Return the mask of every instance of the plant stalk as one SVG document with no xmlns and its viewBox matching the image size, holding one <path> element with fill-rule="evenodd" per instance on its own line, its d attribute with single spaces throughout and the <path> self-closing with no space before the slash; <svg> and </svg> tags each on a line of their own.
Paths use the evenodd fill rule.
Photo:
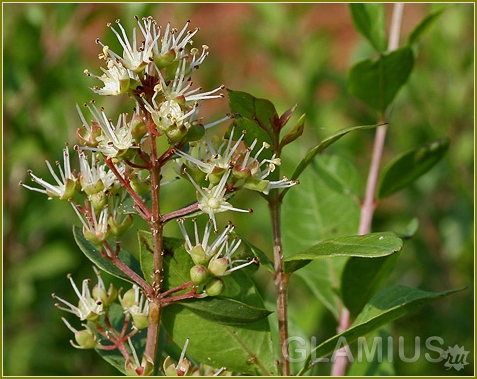
<svg viewBox="0 0 477 379">
<path fill-rule="evenodd" d="M 376 209 L 376 192 L 379 176 L 379 170 L 385 143 L 389 114 L 380 116 L 378 124 L 382 124 L 376 130 L 371 161 L 367 181 L 365 193 L 365 197 L 361 206 L 360 220 L 358 234 L 362 235 L 370 233 L 375 207 Z M 404 5 L 403 3 L 394 3 L 392 18 L 390 29 L 388 51 L 392 51 L 397 49 L 399 44 L 400 29 Z M 346 351 L 349 346 L 345 346 L 338 351 L 331 370 L 331 376 L 345 376 L 348 361 Z M 351 326 L 352 320 L 350 319 L 349 310 L 343 307 L 340 316 L 338 329 L 338 333 L 343 332 Z"/>
<path fill-rule="evenodd" d="M 274 264 L 275 271 L 274 282 L 277 293 L 277 310 L 279 335 L 280 357 L 280 368 L 282 376 L 290 376 L 290 372 L 288 346 L 287 342 L 288 336 L 287 294 L 288 290 L 289 275 L 284 272 L 283 267 L 283 252 L 281 230 L 281 203 L 276 190 L 274 196 L 270 197 L 269 204 L 271 218 L 273 242 Z"/>
<path fill-rule="evenodd" d="M 149 298 L 149 313 L 148 318 L 149 324 L 147 333 L 146 344 L 144 355 L 155 361 L 156 359 L 158 340 L 160 330 L 161 306 L 160 296 L 162 291 L 163 275 L 163 225 L 161 220 L 160 207 L 160 196 L 161 164 L 158 157 L 156 141 L 156 137 L 154 133 L 150 133 L 151 157 L 151 170 L 150 174 L 151 180 L 151 199 L 152 203 L 151 210 L 151 216 L 148 221 L 152 236 L 153 250 L 153 298 Z M 146 121 L 148 130 L 153 130 L 155 126 L 149 113 L 146 113 Z"/>
</svg>

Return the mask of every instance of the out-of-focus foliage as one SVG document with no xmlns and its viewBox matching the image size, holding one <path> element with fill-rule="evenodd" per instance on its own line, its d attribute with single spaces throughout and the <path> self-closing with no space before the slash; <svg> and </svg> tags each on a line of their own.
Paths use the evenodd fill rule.
<svg viewBox="0 0 477 379">
<path fill-rule="evenodd" d="M 26 170 L 31 169 L 41 177 L 49 177 L 44 160 L 59 160 L 65 141 L 74 144 L 76 128 L 81 125 L 74 106 L 95 98 L 89 88 L 98 83 L 82 74 L 85 68 L 99 75 L 99 46 L 94 43 L 97 37 L 112 45 L 117 43 L 105 24 L 119 18 L 127 29 L 135 27 L 134 15 L 151 15 L 163 24 L 169 22 L 180 28 L 188 18 L 201 29 L 194 43 L 209 45 L 211 52 L 199 74 L 203 88 L 214 88 L 223 83 L 229 88 L 271 99 L 280 114 L 298 103 L 297 114 L 307 113 L 304 138 L 284 149 L 283 172 L 289 175 L 308 149 L 337 130 L 349 126 L 376 123 L 375 115 L 346 91 L 347 70 L 359 59 L 370 55 L 372 48 L 354 30 L 348 8 L 343 4 L 56 4 L 17 3 L 3 5 L 3 184 L 3 307 L 3 365 L 5 375 L 109 375 L 117 372 L 92 351 L 77 351 L 70 346 L 71 333 L 61 322 L 49 293 L 54 292 L 65 298 L 70 291 L 65 275 L 71 272 L 78 281 L 92 275 L 91 265 L 77 248 L 72 237 L 72 225 L 78 223 L 72 210 L 63 203 L 18 187 L 18 181 L 27 179 Z M 450 139 L 449 152 L 439 164 L 411 186 L 383 200 L 376 211 L 373 229 L 402 231 L 415 216 L 420 223 L 415 238 L 406 242 L 390 282 L 432 291 L 443 291 L 464 286 L 468 289 L 396 322 L 388 331 L 395 336 L 404 336 L 411 356 L 415 337 L 440 336 L 449 346 L 460 345 L 471 351 L 465 370 L 450 372 L 440 363 L 430 363 L 423 358 L 414 363 L 394 361 L 398 375 L 467 375 L 473 372 L 473 221 L 474 91 L 473 4 L 453 4 L 446 9 L 417 46 L 418 52 L 410 80 L 397 97 L 390 122 L 383 165 L 404 151 L 443 137 Z M 331 313 L 308 288 L 305 277 L 292 282 L 290 297 L 291 330 L 322 341 L 335 332 L 336 324 Z M 353 161 L 363 187 L 367 173 L 374 132 L 368 129 L 345 136 L 326 152 Z M 271 246 L 267 209 L 262 202 L 253 205 L 254 215 L 235 216 L 238 231 L 269 255 Z M 406 4 L 403 20 L 402 41 L 406 39 L 413 28 L 430 10 L 427 4 Z M 228 112 L 226 98 L 201 111 L 211 121 Z M 101 99 L 101 104 L 115 113 L 119 105 L 117 98 Z M 274 295 L 256 275 L 266 301 L 273 302 Z M 312 239 L 313 226 L 303 221 L 303 239 Z M 173 201 L 183 202 L 181 193 L 175 190 L 165 194 Z M 166 233 L 174 237 L 178 231 L 170 226 Z M 363 188 L 350 187 L 362 197 Z M 239 193 L 234 200 L 237 205 L 244 195 Z M 130 246 L 136 247 L 133 235 Z"/>
</svg>

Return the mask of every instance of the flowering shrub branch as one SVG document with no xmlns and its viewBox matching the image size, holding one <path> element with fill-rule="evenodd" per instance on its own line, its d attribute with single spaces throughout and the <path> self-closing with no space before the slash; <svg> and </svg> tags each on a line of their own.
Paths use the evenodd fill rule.
<svg viewBox="0 0 477 379">
<path fill-rule="evenodd" d="M 75 240 L 82 251 L 94 264 L 98 283 L 90 292 L 88 279 L 84 280 L 80 291 L 69 274 L 68 278 L 78 298 L 77 306 L 53 294 L 57 307 L 78 317 L 84 329 L 78 330 L 63 317 L 64 324 L 75 334 L 73 346 L 80 349 L 94 349 L 123 373 L 129 375 L 217 375 L 231 372 L 251 374 L 288 376 L 292 373 L 288 348 L 288 290 L 290 275 L 315 259 L 338 256 L 373 258 L 390 256 L 400 251 L 403 241 L 393 233 L 373 233 L 320 242 L 304 252 L 290 255 L 285 253 L 282 238 L 282 207 L 286 193 L 299 184 L 298 178 L 318 153 L 351 131 L 376 127 L 376 125 L 357 126 L 344 129 L 312 148 L 299 164 L 290 179 L 281 173 L 282 151 L 303 134 L 306 115 L 302 115 L 292 127 L 288 127 L 296 106 L 279 115 L 271 102 L 245 93 L 227 89 L 230 112 L 220 119 L 207 123 L 200 112 L 202 102 L 224 97 L 224 85 L 208 91 L 193 85 L 192 77 L 210 53 L 207 46 L 193 47 L 193 38 L 199 29 L 189 30 L 190 20 L 179 30 L 168 24 L 163 29 L 152 17 L 136 18 L 137 24 L 129 38 L 120 21 L 107 25 L 117 38 L 121 53 L 100 41 L 101 76 L 85 70 L 84 74 L 102 83 L 90 87 L 98 96 L 122 96 L 132 101 L 132 111 L 111 119 L 94 101 L 84 104 L 84 109 L 76 105 L 81 125 L 77 130 L 78 145 L 73 148 L 79 162 L 79 169 L 72 169 L 68 144 L 63 151 L 63 166 L 58 161 L 56 171 L 50 163 L 46 163 L 53 179 L 51 183 L 27 171 L 36 186 L 20 183 L 26 188 L 70 203 L 82 226 L 74 229 Z M 234 205 L 234 195 L 243 189 L 258 192 L 269 206 L 273 242 L 272 254 L 265 254 L 236 232 L 236 226 L 230 222 L 223 227 L 217 214 L 229 211 L 252 214 L 253 210 L 245 204 Z M 259 264 L 273 272 L 279 335 L 273 336 L 267 318 L 269 314 L 250 276 Z M 161 187 L 186 182 L 195 193 L 195 200 L 189 204 L 178 204 L 172 212 L 164 213 L 162 204 L 167 201 Z M 131 253 L 124 248 L 123 238 L 133 227 L 138 217 L 148 224 L 148 230 L 139 230 L 139 250 Z M 107 290 L 96 267 L 131 283 L 133 287 L 123 293 L 111 285 Z M 159 344 L 161 333 L 167 333 L 177 346 L 184 346 L 178 359 L 173 359 L 174 351 Z M 179 240 L 164 236 L 164 226 L 175 219 L 183 238 Z M 227 133 L 220 135 L 215 126 L 229 122 Z M 308 359 L 304 372 L 315 364 Z M 274 351 L 279 351 L 278 365 Z M 370 322 L 369 330 L 376 326 Z"/>
</svg>

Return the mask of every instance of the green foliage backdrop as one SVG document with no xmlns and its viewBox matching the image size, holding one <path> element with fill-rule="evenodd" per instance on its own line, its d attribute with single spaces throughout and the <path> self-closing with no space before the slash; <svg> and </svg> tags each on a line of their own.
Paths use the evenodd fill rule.
<svg viewBox="0 0 477 379">
<path fill-rule="evenodd" d="M 46 202 L 44 196 L 18 187 L 18 181 L 26 179 L 27 168 L 46 178 L 48 174 L 43 160 L 59 160 L 64 142 L 74 143 L 76 128 L 81 125 L 74 106 L 94 98 L 88 87 L 98 84 L 81 73 L 86 68 L 99 74 L 97 55 L 101 49 L 93 42 L 98 37 L 114 45 L 113 36 L 105 26 L 119 17 L 128 30 L 134 26 L 134 15 L 151 15 L 163 24 L 182 25 L 187 18 L 201 28 L 195 43 L 209 45 L 211 53 L 199 75 L 203 88 L 214 88 L 223 83 L 229 88 L 272 99 L 280 114 L 297 103 L 297 114 L 307 113 L 305 139 L 284 152 L 291 165 L 282 169 L 289 173 L 310 146 L 341 128 L 376 123 L 375 116 L 363 103 L 347 94 L 346 75 L 351 65 L 370 54 L 372 48 L 354 30 L 346 4 L 120 4 L 17 4 L 3 6 L 3 342 L 3 369 L 5 375 L 111 375 L 117 372 L 92 351 L 76 351 L 68 344 L 72 334 L 64 326 L 50 296 L 54 292 L 65 298 L 70 290 L 65 274 L 71 272 L 77 280 L 92 276 L 91 265 L 74 244 L 71 225 L 78 223 L 72 210 L 56 200 Z M 451 346 L 456 344 L 472 351 L 468 358 L 471 363 L 458 375 L 473 372 L 473 271 L 474 227 L 473 222 L 474 94 L 473 4 L 455 4 L 449 6 L 423 39 L 409 84 L 398 96 L 390 122 L 384 164 L 402 152 L 442 137 L 450 138 L 449 152 L 439 164 L 410 187 L 387 198 L 379 205 L 372 229 L 402 231 L 415 216 L 420 225 L 416 237 L 406 243 L 395 273 L 387 282 L 417 287 L 427 291 L 439 291 L 468 286 L 466 290 L 429 306 L 393 324 L 388 332 L 412 342 L 415 336 L 439 336 Z M 325 156 L 315 162 L 310 182 L 290 195 L 288 207 L 305 207 L 322 195 L 320 187 L 330 185 L 323 174 L 323 159 L 352 160 L 348 182 L 340 186 L 362 195 L 368 166 L 374 132 L 367 130 L 350 134 L 331 147 Z M 334 332 L 336 325 L 329 311 L 308 288 L 306 273 L 298 279 L 290 295 L 294 300 L 290 310 L 292 323 L 299 326 L 310 336 L 323 340 Z M 237 215 L 239 231 L 264 251 L 271 250 L 266 206 L 258 201 L 254 207 L 254 215 Z M 285 222 L 284 243 L 292 253 L 310 246 L 310 241 L 318 241 L 326 228 L 333 228 L 324 217 L 324 224 Z M 394 362 L 399 375 L 450 375 L 442 365 L 422 359 L 414 363 Z M 403 21 L 402 40 L 429 11 L 429 4 L 406 4 Z M 227 112 L 227 99 L 214 101 L 202 111 L 211 119 Z M 343 234 L 353 234 L 357 227 L 344 222 L 338 225 Z M 333 205 L 351 208 L 338 199 L 329 199 L 329 212 L 337 212 Z M 117 109 L 117 98 L 103 102 L 106 109 Z M 168 196 L 183 203 L 184 194 L 171 191 Z M 257 275 L 266 302 L 273 300 Z M 169 236 L 178 236 L 178 231 L 171 227 L 165 231 Z M 324 319 L 326 328 L 318 330 Z"/>
</svg>

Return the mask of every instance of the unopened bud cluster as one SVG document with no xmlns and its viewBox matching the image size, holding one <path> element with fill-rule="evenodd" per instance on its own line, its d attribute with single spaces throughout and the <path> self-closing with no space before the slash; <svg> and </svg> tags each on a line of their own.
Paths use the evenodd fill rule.
<svg viewBox="0 0 477 379">
<path fill-rule="evenodd" d="M 232 257 L 241 244 L 241 240 L 235 237 L 233 233 L 235 226 L 229 223 L 222 233 L 220 233 L 212 242 L 212 223 L 207 223 L 201 240 L 199 237 L 197 220 L 193 219 L 195 241 L 192 242 L 184 225 L 185 219 L 179 219 L 178 223 L 185 240 L 185 248 L 195 265 L 190 269 L 190 277 L 194 284 L 203 288 L 206 295 L 211 296 L 217 296 L 221 294 L 224 289 L 224 283 L 221 277 L 228 275 L 232 272 L 254 263 L 259 263 L 256 258 L 244 260 L 234 259 Z"/>
</svg>

